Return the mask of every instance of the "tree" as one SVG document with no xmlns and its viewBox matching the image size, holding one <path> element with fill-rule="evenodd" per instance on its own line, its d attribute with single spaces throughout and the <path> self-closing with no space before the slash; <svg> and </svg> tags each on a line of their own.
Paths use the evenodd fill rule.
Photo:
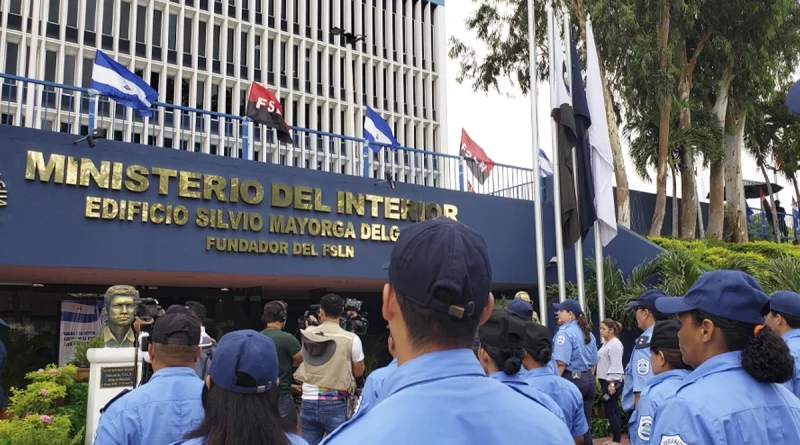
<svg viewBox="0 0 800 445">
<path fill-rule="evenodd" d="M 499 79 L 508 79 L 526 95 L 530 88 L 528 32 L 527 20 L 528 0 L 476 0 L 479 4 L 474 14 L 466 21 L 466 25 L 488 49 L 488 54 L 480 57 L 471 45 L 454 38 L 450 39 L 449 57 L 460 61 L 460 71 L 456 81 L 463 82 L 471 79 L 474 91 L 493 91 L 500 92 Z M 610 85 L 609 76 L 614 77 L 616 72 L 604 62 L 604 27 L 594 22 L 604 93 L 617 190 L 617 218 L 620 225 L 630 227 L 629 185 L 618 130 L 619 116 Z M 537 43 L 539 58 L 536 71 L 540 80 L 546 80 L 548 76 L 546 8 L 549 2 L 545 0 L 536 0 L 534 4 L 537 21 L 535 38 Z M 583 0 L 568 0 L 567 5 L 576 16 L 584 38 L 590 5 Z"/>
</svg>

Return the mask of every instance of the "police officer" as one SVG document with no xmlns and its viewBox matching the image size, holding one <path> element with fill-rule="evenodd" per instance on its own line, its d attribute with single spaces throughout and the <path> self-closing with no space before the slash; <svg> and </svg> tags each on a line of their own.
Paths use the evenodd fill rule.
<svg viewBox="0 0 800 445">
<path fill-rule="evenodd" d="M 554 357 L 559 375 L 575 384 L 583 397 L 583 410 L 588 423 L 591 421 L 591 410 L 596 392 L 596 381 L 591 369 L 597 362 L 597 351 L 596 340 L 591 332 L 589 323 L 578 302 L 573 299 L 566 299 L 561 303 L 553 304 L 557 312 L 557 320 L 559 327 L 554 338 Z M 584 435 L 584 444 L 592 444 L 591 429 Z"/>
<path fill-rule="evenodd" d="M 631 412 L 636 408 L 641 392 L 647 387 L 649 380 L 653 374 L 651 369 L 649 344 L 656 321 L 666 318 L 655 309 L 655 301 L 659 298 L 666 296 L 665 292 L 655 289 L 651 289 L 642 294 L 638 299 L 627 304 L 628 308 L 634 308 L 637 325 L 643 332 L 634 343 L 634 349 L 625 368 L 625 379 L 622 396 L 622 406 L 624 411 Z"/>
<path fill-rule="evenodd" d="M 200 344 L 201 331 L 199 322 L 193 316 L 181 313 L 171 313 L 160 317 L 154 325 L 148 352 L 152 360 L 153 375 L 147 383 L 125 394 L 107 405 L 100 419 L 94 443 L 99 445 L 114 444 L 136 445 L 172 443 L 179 440 L 202 421 L 204 414 L 201 398 L 203 383 L 197 376 L 193 368 L 201 353 Z"/>
<path fill-rule="evenodd" d="M 681 328 L 678 334 L 683 361 L 695 370 L 685 377 L 674 396 L 658 407 L 653 423 L 651 443 L 663 445 L 698 445 L 703 444 L 750 445 L 754 444 L 787 445 L 800 444 L 800 401 L 782 383 L 790 379 L 794 373 L 793 360 L 785 343 L 771 328 L 765 327 L 761 312 L 768 298 L 753 278 L 743 272 L 721 270 L 704 273 L 683 298 L 662 297 L 656 301 L 656 309 L 665 314 L 679 314 Z"/>
<path fill-rule="evenodd" d="M 491 294 L 491 270 L 487 245 L 480 234 L 447 217 L 423 221 L 404 227 L 392 250 L 389 266 L 389 281 L 383 288 L 382 316 L 388 321 L 396 349 L 398 368 L 386 378 L 379 400 L 371 409 L 359 412 L 322 442 L 327 445 L 378 444 L 385 445 L 434 444 L 482 445 L 514 443 L 535 433 L 539 445 L 561 445 L 572 442 L 569 432 L 559 419 L 535 401 L 497 381 L 486 377 L 471 348 L 478 326 L 489 318 L 494 306 L 494 298 Z"/>
<path fill-rule="evenodd" d="M 649 384 L 641 393 L 638 405 L 631 416 L 629 422 L 629 438 L 632 445 L 646 445 L 650 443 L 652 425 L 657 408 L 667 399 L 672 396 L 686 375 L 690 372 L 687 365 L 683 363 L 679 346 L 678 332 L 682 326 L 678 320 L 657 321 L 654 327 L 649 345 L 651 353 L 651 367 L 654 375 Z"/>
<path fill-rule="evenodd" d="M 772 294 L 769 301 L 762 310 L 762 314 L 765 315 L 765 324 L 782 337 L 789 347 L 790 352 L 794 359 L 794 371 L 793 378 L 785 384 L 796 396 L 800 397 L 800 295 L 791 291 L 779 291 Z"/>
<path fill-rule="evenodd" d="M 388 365 L 373 371 L 367 377 L 363 390 L 359 407 L 359 411 L 368 409 L 378 401 L 385 379 L 398 368 L 394 342 L 390 330 L 388 340 L 388 349 L 393 359 Z"/>
<path fill-rule="evenodd" d="M 482 367 L 489 377 L 499 381 L 528 396 L 546 408 L 566 424 L 564 413 L 557 403 L 549 396 L 528 384 L 520 373 L 525 355 L 525 326 L 524 321 L 506 309 L 496 308 L 486 322 L 479 329 L 480 346 L 478 352 L 478 357 Z"/>
<path fill-rule="evenodd" d="M 552 343 L 548 328 L 540 324 L 528 321 L 525 327 L 525 356 L 523 360 L 524 378 L 528 384 L 553 398 L 563 411 L 567 426 L 573 437 L 576 445 L 584 444 L 584 436 L 590 429 L 584 413 L 582 396 L 577 387 L 565 379 L 554 374 L 548 365 L 552 357 Z"/>
</svg>

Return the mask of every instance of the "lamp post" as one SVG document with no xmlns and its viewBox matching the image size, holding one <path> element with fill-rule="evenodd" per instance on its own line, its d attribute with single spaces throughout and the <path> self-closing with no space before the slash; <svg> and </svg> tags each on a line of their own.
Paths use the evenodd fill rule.
<svg viewBox="0 0 800 445">
<path fill-rule="evenodd" d="M 344 132 L 346 136 L 357 137 L 355 133 L 355 110 L 356 98 L 349 99 L 351 94 L 355 96 L 356 92 L 354 81 L 353 64 L 353 49 L 356 43 L 365 39 L 366 35 L 357 35 L 351 32 L 348 32 L 338 27 L 333 27 L 330 32 L 333 36 L 341 36 L 345 42 L 345 86 L 347 107 L 347 111 L 345 115 Z M 350 165 L 349 174 L 355 174 L 355 161 L 357 153 L 354 146 L 351 159 L 353 160 Z M 365 146 L 364 151 L 364 161 L 365 165 L 364 170 L 366 173 L 369 162 Z"/>
</svg>

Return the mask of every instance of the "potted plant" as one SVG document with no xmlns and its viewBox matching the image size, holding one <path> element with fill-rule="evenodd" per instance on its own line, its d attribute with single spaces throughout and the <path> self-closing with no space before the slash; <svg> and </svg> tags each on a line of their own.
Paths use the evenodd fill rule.
<svg viewBox="0 0 800 445">
<path fill-rule="evenodd" d="M 102 348 L 104 345 L 102 336 L 99 335 L 87 342 L 83 340 L 77 341 L 74 350 L 74 357 L 71 363 L 77 368 L 77 373 L 74 381 L 83 382 L 88 382 L 90 374 L 90 364 L 88 358 L 88 349 Z"/>
</svg>

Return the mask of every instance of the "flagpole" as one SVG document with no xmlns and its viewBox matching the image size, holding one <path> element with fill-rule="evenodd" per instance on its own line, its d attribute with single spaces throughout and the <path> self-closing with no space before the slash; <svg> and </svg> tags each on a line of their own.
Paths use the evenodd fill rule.
<svg viewBox="0 0 800 445">
<path fill-rule="evenodd" d="M 564 267 L 563 234 L 560 195 L 560 164 L 558 146 L 558 129 L 555 120 L 551 118 L 551 135 L 553 151 L 553 173 L 555 236 L 556 240 L 556 253 L 559 295 L 559 301 L 562 302 L 566 299 L 566 295 Z M 549 55 L 549 71 L 551 104 L 556 96 L 556 84 L 555 51 L 562 48 L 556 49 L 554 35 L 556 31 L 555 13 L 552 6 L 548 6 L 548 23 Z"/>
<path fill-rule="evenodd" d="M 582 310 L 586 311 L 583 258 L 583 240 L 579 237 L 574 246 L 575 265 L 576 275 L 576 282 L 578 293 L 578 301 Z M 570 84 L 572 84 L 573 77 L 572 62 L 572 44 L 571 27 L 569 21 L 569 12 L 565 7 L 562 11 L 564 21 L 563 30 L 564 28 L 565 56 L 567 74 Z M 580 200 L 577 157 L 577 145 L 572 150 L 572 161 L 574 174 L 573 181 L 574 186 L 579 219 L 580 219 L 580 209 L 579 200 Z M 570 105 L 574 105 L 574 101 L 573 97 L 575 90 L 575 85 L 571 85 L 571 94 L 569 95 Z"/>
<path fill-rule="evenodd" d="M 539 302 L 539 314 L 541 324 L 547 326 L 546 277 L 543 240 L 544 236 L 542 222 L 541 182 L 539 147 L 538 128 L 538 82 L 536 74 L 537 56 L 536 52 L 534 0 L 528 0 L 528 25 L 529 47 L 529 65 L 530 79 L 529 96 L 531 104 L 531 123 L 532 137 L 533 171 L 534 178 L 533 183 L 534 212 L 535 220 L 535 239 L 537 274 L 537 283 Z"/>
</svg>

